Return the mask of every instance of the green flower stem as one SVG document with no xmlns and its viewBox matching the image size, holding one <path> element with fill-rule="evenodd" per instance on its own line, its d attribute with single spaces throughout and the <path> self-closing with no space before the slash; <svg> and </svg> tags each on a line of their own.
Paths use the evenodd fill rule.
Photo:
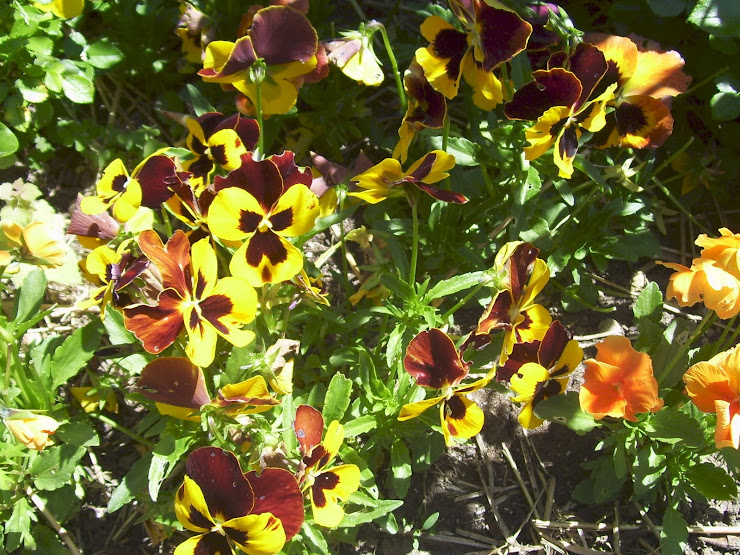
<svg viewBox="0 0 740 555">
<path fill-rule="evenodd" d="M 112 427 L 114 429 L 128 436 L 139 443 L 149 448 L 153 449 L 156 445 L 154 443 L 128 429 L 112 419 L 100 413 L 92 412 L 89 415 Z"/>
<path fill-rule="evenodd" d="M 500 67 L 501 67 L 501 81 L 503 86 L 504 96 L 504 101 L 508 101 L 512 99 L 513 95 L 513 91 L 511 87 L 508 71 L 507 63 L 503 63 Z"/>
<path fill-rule="evenodd" d="M 408 199 L 411 206 L 412 214 L 412 251 L 408 282 L 411 286 L 416 282 L 416 269 L 418 256 L 419 236 L 418 207 L 418 196 L 415 191 L 408 193 Z"/>
<path fill-rule="evenodd" d="M 702 320 L 684 345 L 682 345 L 669 362 L 663 369 L 657 380 L 660 386 L 676 364 L 686 353 L 696 340 L 703 334 L 706 329 L 716 318 L 716 313 L 713 311 L 708 311 Z"/>
<path fill-rule="evenodd" d="M 708 234 L 711 233 L 708 229 L 697 220 L 670 191 L 666 186 L 655 177 L 651 179 L 673 203 L 678 210 L 703 232 Z"/>
<path fill-rule="evenodd" d="M 694 136 L 691 136 L 684 145 L 683 145 L 664 161 L 651 173 L 649 178 L 645 181 L 648 182 L 654 179 L 659 173 L 669 165 L 684 151 L 692 144 L 694 140 Z"/>
<path fill-rule="evenodd" d="M 361 20 L 367 20 L 367 18 L 363 11 L 356 1 L 357 0 L 349 0 L 350 5 Z"/>
<path fill-rule="evenodd" d="M 723 331 L 719 339 L 715 343 L 715 348 L 712 355 L 727 349 L 722 347 L 725 343 L 725 340 L 728 334 L 735 324 L 737 318 L 737 314 L 728 322 Z"/>
<path fill-rule="evenodd" d="M 722 351 L 728 350 L 735 345 L 738 335 L 740 335 L 740 325 L 737 325 L 735 330 L 729 338 L 720 349 Z M 736 321 L 737 315 L 731 319 L 731 320 L 728 324 L 725 331 L 726 332 L 732 328 Z M 725 334 L 724 332 L 722 338 L 724 339 Z M 722 345 L 721 340 L 719 345 Z"/>
<path fill-rule="evenodd" d="M 442 150 L 447 153 L 447 148 L 448 144 L 450 127 L 450 118 L 448 113 L 445 116 L 443 128 L 442 145 Z"/>
<path fill-rule="evenodd" d="M 161 214 L 167 237 L 171 237 L 173 234 L 171 223 L 169 219 L 168 213 L 163 204 L 161 210 Z"/>
<path fill-rule="evenodd" d="M 384 45 L 389 57 L 396 83 L 398 96 L 399 96 L 401 113 L 406 113 L 407 103 L 401 76 L 396 58 L 394 53 L 385 28 L 381 23 L 374 21 L 367 26 L 371 28 L 377 28 L 380 32 L 383 39 Z M 354 0 L 350 1 L 354 4 Z"/>
<path fill-rule="evenodd" d="M 266 75 L 266 70 L 265 63 L 262 59 L 258 59 L 250 70 L 250 77 L 256 88 L 255 109 L 259 131 L 257 147 L 258 155 L 257 160 L 264 158 L 264 136 L 263 121 L 262 98 L 262 83 Z"/>
<path fill-rule="evenodd" d="M 441 319 L 445 322 L 458 310 L 473 298 L 483 287 L 485 282 L 481 282 L 472 289 L 464 298 L 459 301 L 455 305 L 445 312 Z"/>
</svg>

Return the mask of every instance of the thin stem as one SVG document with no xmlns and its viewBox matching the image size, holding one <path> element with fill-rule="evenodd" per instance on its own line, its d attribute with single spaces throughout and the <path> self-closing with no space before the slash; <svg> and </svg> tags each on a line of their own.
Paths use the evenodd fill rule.
<svg viewBox="0 0 740 555">
<path fill-rule="evenodd" d="M 264 133 L 263 124 L 262 101 L 262 80 L 258 79 L 256 82 L 256 99 L 255 106 L 259 131 L 257 147 L 258 151 L 258 159 L 264 158 Z"/>
<path fill-rule="evenodd" d="M 45 503 L 29 486 L 26 490 L 26 493 L 37 508 L 63 541 L 69 550 L 74 555 L 81 555 L 80 551 L 65 528 L 60 525 L 60 524 L 47 508 Z"/>
<path fill-rule="evenodd" d="M 474 297 L 482 288 L 484 286 L 484 282 L 482 282 L 477 285 L 462 299 L 447 311 L 446 311 L 442 317 L 442 321 L 445 322 L 458 310 Z"/>
<path fill-rule="evenodd" d="M 416 269 L 418 256 L 419 236 L 418 209 L 418 199 L 415 191 L 408 194 L 408 198 L 412 212 L 412 251 L 408 283 L 412 286 L 416 280 Z"/>
<path fill-rule="evenodd" d="M 730 337 L 725 345 L 726 346 L 722 349 L 725 350 L 729 349 L 732 345 L 734 345 L 736 340 L 737 340 L 738 335 L 740 335 L 740 325 L 738 325 L 734 332 Z"/>
<path fill-rule="evenodd" d="M 162 219 L 164 224 L 167 237 L 171 237 L 173 234 L 171 223 L 169 219 L 167 211 L 162 204 L 161 211 Z"/>
<path fill-rule="evenodd" d="M 669 362 L 663 369 L 657 380 L 660 386 L 676 364 L 688 351 L 691 346 L 702 334 L 711 322 L 712 323 L 716 317 L 716 313 L 713 311 L 708 311 L 693 333 L 686 342 L 682 345 Z"/>
<path fill-rule="evenodd" d="M 651 179 L 673 203 L 679 210 L 684 215 L 701 230 L 705 233 L 710 233 L 710 231 L 696 219 L 670 191 L 667 187 L 665 187 L 655 176 Z"/>
<path fill-rule="evenodd" d="M 449 114 L 446 114 L 444 121 L 442 141 L 442 150 L 447 153 L 447 148 L 448 144 L 450 127 L 450 121 Z"/>
<path fill-rule="evenodd" d="M 356 0 L 349 0 L 350 5 L 362 21 L 367 20 L 367 18 L 363 11 L 357 3 Z"/>
<path fill-rule="evenodd" d="M 694 136 L 691 136 L 684 145 L 683 145 L 668 158 L 659 165 L 652 173 L 648 181 L 655 179 L 660 172 L 664 169 L 671 163 L 684 151 L 692 144 L 694 140 Z"/>
<path fill-rule="evenodd" d="M 727 349 L 722 347 L 725 345 L 725 340 L 728 334 L 735 324 L 735 323 L 739 315 L 735 315 L 727 324 L 724 329 L 718 341 L 715 343 L 716 347 L 713 354 L 722 351 Z M 736 333 L 740 332 L 740 327 L 736 332 Z"/>
<path fill-rule="evenodd" d="M 112 419 L 102 414 L 93 412 L 88 414 L 89 415 L 112 427 L 114 429 L 126 435 L 145 446 L 152 449 L 155 447 L 154 443 L 139 435 Z"/>
<path fill-rule="evenodd" d="M 385 28 L 381 23 L 374 21 L 369 24 L 369 28 L 376 28 L 380 31 L 384 44 L 385 48 L 390 60 L 397 89 L 397 93 L 400 101 L 400 107 L 401 113 L 406 113 L 407 103 L 401 76 L 396 58 L 394 53 Z M 353 0 L 350 1 L 354 4 Z"/>
<path fill-rule="evenodd" d="M 501 67 L 501 81 L 503 85 L 504 100 L 510 100 L 513 96 L 513 90 L 512 90 L 508 72 L 508 68 L 506 63 L 502 63 L 500 67 Z"/>
</svg>

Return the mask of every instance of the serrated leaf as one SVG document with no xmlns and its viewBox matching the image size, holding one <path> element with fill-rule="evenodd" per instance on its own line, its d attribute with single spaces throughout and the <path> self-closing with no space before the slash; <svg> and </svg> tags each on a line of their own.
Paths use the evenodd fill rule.
<svg viewBox="0 0 740 555">
<path fill-rule="evenodd" d="M 14 134 L 4 123 L 0 122 L 0 157 L 8 156 L 17 151 L 19 147 L 19 143 L 17 138 Z"/>
<path fill-rule="evenodd" d="M 729 500 L 734 499 L 738 492 L 737 485 L 734 479 L 730 476 L 722 469 L 710 463 L 701 463 L 691 467 L 685 475 L 693 487 L 703 495 L 709 499 L 722 500 Z"/>
<path fill-rule="evenodd" d="M 700 424 L 689 415 L 672 407 L 657 412 L 650 420 L 646 427 L 648 436 L 657 441 L 673 444 L 681 442 L 682 446 L 691 447 L 701 447 L 706 442 Z"/>
<path fill-rule="evenodd" d="M 62 88 L 65 95 L 70 101 L 80 104 L 88 104 L 93 102 L 95 90 L 94 85 L 85 75 L 78 73 L 64 73 L 62 76 Z"/>
<path fill-rule="evenodd" d="M 564 394 L 556 395 L 542 401 L 535 406 L 535 413 L 537 417 L 544 419 L 562 423 L 577 433 L 582 435 L 590 431 L 595 427 L 600 425 L 591 415 L 581 410 L 577 392 L 570 391 Z"/>
<path fill-rule="evenodd" d="M 135 462 L 129 471 L 112 493 L 108 502 L 107 509 L 109 513 L 113 513 L 121 508 L 134 498 L 138 494 L 146 490 L 148 479 L 148 470 L 150 466 L 152 457 L 151 453 L 147 453 L 144 457 Z"/>
<path fill-rule="evenodd" d="M 5 524 L 5 546 L 11 553 L 23 545 L 29 549 L 35 549 L 36 545 L 31 530 L 31 523 L 36 520 L 33 510 L 24 497 L 18 497 L 13 504 L 12 508 L 12 512 Z"/>
<path fill-rule="evenodd" d="M 487 271 L 477 271 L 468 273 L 457 275 L 439 282 L 427 292 L 424 298 L 427 303 L 433 300 L 465 290 L 480 284 L 482 281 L 487 279 L 489 275 Z"/>
<path fill-rule="evenodd" d="M 340 522 L 339 527 L 345 528 L 353 528 L 361 524 L 368 523 L 391 512 L 404 504 L 402 500 L 377 500 L 373 509 L 365 511 L 364 510 L 350 513 L 346 513 L 342 521 Z"/>
<path fill-rule="evenodd" d="M 686 522 L 678 511 L 672 507 L 668 507 L 664 513 L 663 517 L 662 528 L 660 535 L 661 543 L 661 553 L 664 555 L 684 555 L 686 547 L 686 541 L 689 536 L 689 530 Z"/>
<path fill-rule="evenodd" d="M 412 474 L 410 454 L 408 449 L 402 440 L 396 438 L 391 447 L 391 469 L 393 477 L 392 481 L 397 497 L 404 498 L 409 489 Z"/>
<path fill-rule="evenodd" d="M 697 26 L 707 33 L 721 37 L 737 37 L 740 33 L 740 3 L 735 0 L 699 0 L 691 12 L 688 18 L 689 22 Z"/>
<path fill-rule="evenodd" d="M 88 46 L 83 52 L 82 59 L 87 61 L 96 68 L 105 69 L 109 68 L 116 64 L 123 58 L 123 54 L 117 47 L 106 40 L 103 39 Z"/>
<path fill-rule="evenodd" d="M 635 319 L 646 318 L 653 320 L 660 319 L 662 313 L 663 295 L 658 285 L 654 282 L 650 282 L 643 290 L 635 302 L 633 308 L 633 312 Z"/>
<path fill-rule="evenodd" d="M 52 390 L 66 382 L 80 371 L 94 355 L 94 351 L 100 346 L 100 341 L 103 331 L 103 327 L 100 321 L 94 321 L 78 329 L 65 339 L 64 343 L 54 352 L 51 362 Z"/>
<path fill-rule="evenodd" d="M 322 412 L 324 422 L 328 424 L 335 420 L 341 421 L 349 405 L 352 391 L 352 381 L 347 378 L 342 374 L 339 373 L 334 375 L 328 387 Z"/>
<path fill-rule="evenodd" d="M 55 490 L 67 484 L 71 479 L 77 464 L 87 451 L 85 447 L 79 447 L 68 443 L 45 450 L 37 456 L 31 466 L 30 472 L 34 479 L 34 486 L 40 490 Z"/>
<path fill-rule="evenodd" d="M 481 150 L 480 145 L 462 137 L 450 137 L 448 139 L 446 151 L 448 154 L 453 155 L 457 166 L 469 166 L 467 167 L 477 166 L 481 163 L 479 161 Z M 430 137 L 430 142 L 433 148 L 441 150 L 443 145 L 443 138 L 439 136 Z"/>
</svg>

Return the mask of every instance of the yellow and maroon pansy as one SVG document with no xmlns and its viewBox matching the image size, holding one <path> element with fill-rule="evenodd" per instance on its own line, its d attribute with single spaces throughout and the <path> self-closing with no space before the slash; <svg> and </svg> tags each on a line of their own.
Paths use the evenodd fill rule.
<svg viewBox="0 0 740 555">
<path fill-rule="evenodd" d="M 234 553 L 235 546 L 247 553 L 258 555 L 272 555 L 281 551 L 286 541 L 296 534 L 303 522 L 303 504 L 301 492 L 294 476 L 286 470 L 275 468 L 267 468 L 258 476 L 254 471 L 243 475 L 238 461 L 233 453 L 214 447 L 202 447 L 192 452 L 186 463 L 184 483 L 178 490 L 175 500 L 175 514 L 183 527 L 198 534 L 179 545 L 175 551 L 175 555 L 189 555 L 218 553 L 224 555 Z"/>
<path fill-rule="evenodd" d="M 262 94 L 262 110 L 264 114 L 285 113 L 295 105 L 297 98 L 297 80 L 313 71 L 317 64 L 318 36 L 305 15 L 296 10 L 283 6 L 269 6 L 256 12 L 247 33 L 235 42 L 217 41 L 210 42 L 205 52 L 204 69 L 198 73 L 206 82 L 229 83 L 256 105 L 257 91 L 256 80 L 261 80 Z M 262 68 L 255 72 L 251 71 L 254 65 Z"/>
<path fill-rule="evenodd" d="M 156 305 L 137 304 L 124 308 L 124 322 L 127 329 L 135 334 L 149 353 L 158 354 L 173 343 L 184 328 L 188 335 L 186 354 L 195 365 L 202 366 L 210 365 L 215 355 L 217 337 L 221 336 L 237 347 L 244 346 L 253 340 L 255 333 L 242 327 L 252 321 L 256 313 L 257 297 L 255 292 L 246 281 L 236 277 L 217 278 L 217 265 L 216 254 L 207 237 L 198 241 L 191 248 L 185 233 L 177 230 L 164 246 L 155 231 L 143 231 L 139 237 L 139 245 L 142 251 L 154 264 L 162 274 L 163 290 L 159 293 Z"/>
<path fill-rule="evenodd" d="M 202 370 L 185 357 L 159 357 L 145 366 L 137 382 L 137 387 L 140 393 L 150 400 L 155 402 L 157 410 L 162 414 L 169 415 L 184 420 L 199 421 L 201 417 L 198 413 L 202 407 L 210 403 L 211 399 L 208 394 Z"/>
<path fill-rule="evenodd" d="M 583 131 L 597 132 L 606 125 L 606 102 L 612 98 L 616 84 L 612 84 L 602 90 L 599 86 L 609 67 L 602 52 L 591 44 L 578 44 L 572 56 L 553 56 L 550 69 L 532 72 L 534 80 L 516 91 L 511 101 L 505 105 L 505 114 L 509 119 L 522 120 L 536 120 L 535 125 L 524 132 L 530 145 L 524 148 L 526 159 L 533 160 L 541 156 L 554 144 L 554 161 L 559 170 L 559 177 L 570 178 L 574 170 L 573 163 Z M 566 67 L 553 67 L 562 64 Z"/>
<path fill-rule="evenodd" d="M 187 146 L 194 155 L 192 159 L 183 162 L 183 168 L 191 172 L 192 176 L 190 180 L 192 187 L 198 195 L 210 182 L 210 178 L 217 165 L 228 171 L 238 168 L 241 163 L 241 156 L 255 147 L 259 134 L 259 126 L 255 120 L 240 117 L 239 113 L 228 117 L 218 112 L 210 112 L 195 118 L 188 118 L 187 123 L 189 133 L 187 140 Z"/>
<path fill-rule="evenodd" d="M 244 415 L 260 413 L 269 410 L 281 402 L 270 395 L 265 379 L 261 376 L 254 376 L 237 384 L 228 384 L 220 389 L 217 396 L 211 403 L 215 406 L 223 408 L 225 413 L 230 416 Z"/>
<path fill-rule="evenodd" d="M 497 369 L 496 376 L 499 381 L 510 381 L 511 389 L 518 394 L 512 400 L 523 405 L 519 415 L 519 421 L 524 428 L 531 429 L 539 426 L 543 421 L 534 414 L 534 408 L 539 402 L 558 394 L 564 392 L 570 375 L 581 362 L 584 352 L 559 321 L 553 321 L 542 340 L 515 344 L 511 354 L 504 365 Z"/>
<path fill-rule="evenodd" d="M 355 464 L 346 464 L 330 467 L 339 450 L 344 438 L 343 426 L 337 421 L 332 421 L 327 430 L 323 442 L 321 441 L 324 425 L 323 417 L 319 411 L 307 404 L 297 407 L 294 428 L 302 457 L 298 472 L 300 488 L 308 491 L 315 523 L 321 526 L 333 528 L 339 524 L 344 516 L 344 510 L 340 504 L 360 487 L 360 470 Z"/>
<path fill-rule="evenodd" d="M 548 311 L 541 305 L 535 303 L 535 299 L 550 278 L 549 269 L 544 261 L 538 258 L 539 249 L 528 243 L 512 242 L 506 244 L 497 254 L 495 265 L 503 275 L 501 283 L 503 289 L 498 291 L 484 312 L 472 337 L 473 341 L 481 345 L 490 341 L 490 333 L 497 330 L 502 330 L 506 333 L 499 363 L 503 365 L 512 351 L 515 343 L 529 342 L 542 339 L 550 326 L 552 319 Z"/>
<path fill-rule="evenodd" d="M 457 95 L 461 76 L 475 89 L 474 101 L 481 109 L 490 110 L 503 100 L 502 84 L 492 72 L 497 67 L 510 60 L 518 53 L 525 49 L 532 30 L 531 25 L 522 19 L 513 11 L 495 8 L 480 0 L 450 0 L 450 5 L 466 30 L 460 31 L 439 16 L 430 16 L 422 24 L 421 33 L 430 43 L 428 47 L 416 50 L 416 57 L 432 87 L 450 100 Z"/>
<path fill-rule="evenodd" d="M 120 222 L 126 222 L 135 215 L 140 206 L 158 208 L 173 195 L 171 188 L 180 183 L 190 175 L 179 171 L 178 173 L 174 160 L 164 155 L 152 155 L 136 167 L 130 176 L 121 160 L 117 159 L 107 166 L 101 179 L 96 186 L 97 196 L 82 198 L 80 205 L 82 211 L 91 215 L 99 214 L 112 207 L 113 216 Z"/>
<path fill-rule="evenodd" d="M 254 286 L 289 280 L 299 273 L 304 264 L 301 252 L 286 239 L 304 234 L 312 229 L 319 212 L 318 197 L 309 189 L 312 179 L 310 170 L 301 170 L 294 164 L 293 153 L 287 152 L 258 162 L 248 153 L 243 156 L 241 166 L 224 178 L 217 177 L 215 183 L 217 193 L 209 209 L 208 224 L 214 236 L 230 241 L 244 241 L 231 260 L 230 269 L 232 274 L 241 276 Z"/>
<path fill-rule="evenodd" d="M 352 178 L 360 190 L 348 193 L 369 203 L 374 204 L 391 197 L 407 196 L 414 188 L 420 190 L 441 201 L 464 205 L 468 199 L 462 194 L 430 185 L 449 177 L 448 171 L 455 165 L 455 157 L 440 150 L 435 150 L 416 161 L 405 173 L 402 169 L 400 162 L 393 158 L 389 158 L 361 173 Z"/>
<path fill-rule="evenodd" d="M 598 147 L 616 146 L 638 148 L 655 148 L 663 144 L 673 131 L 673 121 L 669 107 L 670 99 L 686 91 L 691 79 L 682 70 L 685 62 L 677 51 L 661 52 L 655 44 L 638 45 L 631 38 L 591 32 L 585 38 L 586 42 L 593 44 L 604 53 L 609 69 L 602 82 L 601 87 L 616 84 L 613 103 L 616 109 L 608 114 L 605 127 L 591 139 L 591 143 Z"/>
<path fill-rule="evenodd" d="M 443 128 L 447 110 L 447 103 L 444 95 L 437 91 L 430 85 L 425 76 L 422 68 L 414 58 L 404 76 L 404 86 L 408 103 L 406 112 L 398 132 L 400 138 L 393 152 L 393 158 L 399 159 L 404 164 L 407 159 L 409 146 L 415 134 L 425 128 Z"/>
<path fill-rule="evenodd" d="M 441 426 L 446 445 L 453 445 L 453 437 L 467 439 L 473 437 L 482 429 L 484 418 L 482 410 L 473 402 L 467 399 L 466 395 L 487 385 L 492 380 L 492 373 L 470 384 L 460 385 L 461 381 L 468 375 L 469 365 L 463 360 L 460 352 L 449 337 L 439 329 L 433 328 L 417 335 L 409 344 L 403 361 L 405 370 L 414 377 L 418 385 L 436 390 L 441 390 L 441 395 L 404 405 L 401 410 L 397 420 L 403 421 L 417 417 L 429 408 L 439 404 Z"/>
</svg>

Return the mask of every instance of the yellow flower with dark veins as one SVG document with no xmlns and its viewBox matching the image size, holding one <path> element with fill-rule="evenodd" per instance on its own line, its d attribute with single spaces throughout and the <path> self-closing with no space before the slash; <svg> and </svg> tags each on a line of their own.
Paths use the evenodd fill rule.
<svg viewBox="0 0 740 555">
<path fill-rule="evenodd" d="M 254 332 L 242 328 L 254 319 L 257 306 L 257 295 L 245 280 L 235 277 L 217 278 L 217 258 L 208 238 L 201 239 L 192 246 L 192 253 L 186 234 L 178 229 L 165 246 L 155 231 L 143 231 L 139 237 L 139 245 L 142 251 L 160 271 L 163 279 L 163 289 L 153 305 L 141 304 L 130 305 L 123 310 L 125 327 L 136 335 L 148 352 L 158 354 L 173 343 L 183 330 L 187 330 L 188 340 L 186 354 L 194 364 L 202 367 L 210 365 L 214 358 L 218 335 L 238 347 L 244 346 L 254 339 Z"/>
<path fill-rule="evenodd" d="M 446 445 L 451 447 L 454 437 L 469 439 L 481 431 L 484 421 L 483 411 L 472 401 L 467 399 L 466 395 L 487 385 L 492 379 L 493 371 L 483 378 L 466 385 L 460 385 L 463 379 L 468 375 L 469 367 L 452 341 L 445 333 L 438 329 L 432 328 L 417 335 L 409 344 L 403 362 L 405 370 L 414 377 L 418 385 L 441 391 L 441 395 L 404 405 L 401 410 L 397 420 L 403 421 L 417 417 L 430 408 L 439 404 L 441 426 Z"/>
<path fill-rule="evenodd" d="M 336 527 L 344 517 L 344 510 L 340 504 L 360 487 L 360 470 L 355 464 L 345 464 L 337 466 L 330 466 L 337 454 L 344 438 L 343 426 L 337 421 L 331 422 L 322 441 L 324 422 L 321 412 L 308 405 L 302 405 L 297 408 L 294 424 L 294 429 L 299 445 L 302 457 L 298 472 L 299 482 L 302 490 L 308 490 L 314 520 L 318 525 L 331 528 Z"/>
<path fill-rule="evenodd" d="M 259 475 L 255 472 L 242 473 L 239 462 L 233 453 L 214 447 L 202 447 L 192 452 L 186 461 L 184 482 L 177 492 L 175 500 L 175 513 L 182 526 L 197 534 L 179 545 L 174 551 L 174 555 L 213 554 L 225 555 L 234 554 L 234 546 L 251 555 L 271 555 L 279 553 L 287 540 L 291 539 L 300 529 L 304 519 L 302 495 L 295 478 L 290 472 L 279 468 L 265 468 Z"/>
<path fill-rule="evenodd" d="M 731 349 L 720 353 L 708 360 L 695 364 L 684 374 L 683 379 L 686 385 L 686 392 L 694 405 L 700 410 L 706 413 L 716 413 L 717 419 L 715 434 L 715 443 L 717 448 L 730 447 L 736 449 L 740 448 L 740 344 Z"/>
<path fill-rule="evenodd" d="M 700 234 L 695 242 L 702 250 L 699 257 L 693 260 L 690 268 L 676 263 L 657 262 L 676 271 L 671 277 L 665 298 L 675 298 L 680 306 L 690 306 L 702 301 L 707 308 L 716 312 L 717 316 L 723 319 L 729 319 L 740 313 L 740 234 L 733 234 L 728 228 L 720 228 L 720 238 L 711 238 L 704 234 Z"/>
<path fill-rule="evenodd" d="M 217 177 L 215 184 L 217 193 L 208 211 L 208 226 L 214 236 L 230 241 L 243 241 L 241 247 L 234 253 L 230 265 L 231 273 L 242 277 L 255 287 L 268 283 L 274 283 L 289 280 L 299 273 L 303 266 L 303 254 L 286 239 L 298 236 L 311 230 L 319 213 L 318 197 L 309 189 L 312 179 L 311 170 L 301 170 L 294 164 L 292 151 L 256 162 L 249 153 L 243 155 L 241 166 L 224 178 Z"/>
</svg>

